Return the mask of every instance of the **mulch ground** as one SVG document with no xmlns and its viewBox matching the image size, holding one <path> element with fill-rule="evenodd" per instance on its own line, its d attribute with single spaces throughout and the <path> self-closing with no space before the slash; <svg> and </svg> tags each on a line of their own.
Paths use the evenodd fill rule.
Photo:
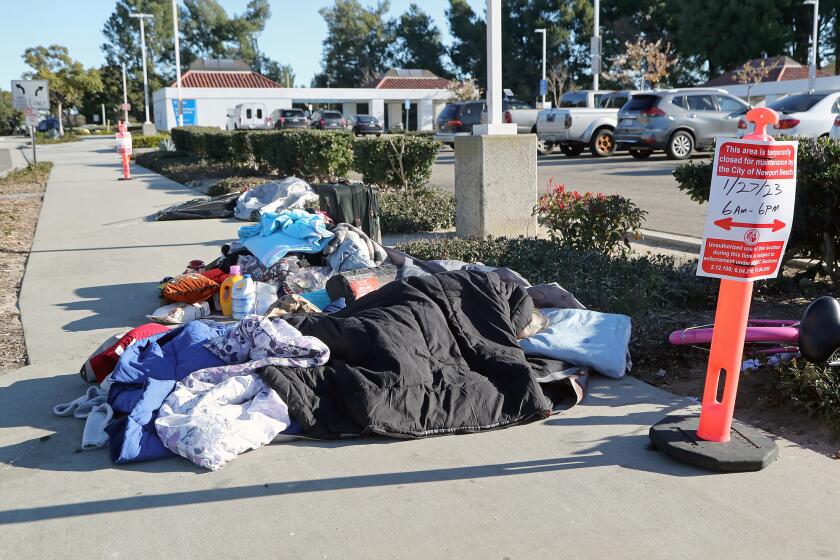
<svg viewBox="0 0 840 560">
<path fill-rule="evenodd" d="M 44 192 L 51 164 L 42 165 L 33 170 L 24 170 L 12 173 L 0 180 L 0 284 L 3 288 L 0 292 L 0 315 L 3 319 L 0 323 L 0 372 L 25 365 L 27 359 L 25 343 L 18 305 L 18 296 L 40 211 Z"/>
</svg>

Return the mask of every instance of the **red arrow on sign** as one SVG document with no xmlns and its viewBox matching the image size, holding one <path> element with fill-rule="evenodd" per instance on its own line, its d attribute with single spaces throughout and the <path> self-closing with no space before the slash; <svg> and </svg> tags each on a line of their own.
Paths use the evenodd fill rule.
<svg viewBox="0 0 840 560">
<path fill-rule="evenodd" d="M 715 221 L 714 224 L 728 231 L 735 227 L 746 228 L 759 228 L 770 229 L 774 232 L 778 231 L 786 227 L 785 223 L 777 219 L 771 224 L 756 224 L 740 222 L 735 222 L 731 217 Z"/>
</svg>

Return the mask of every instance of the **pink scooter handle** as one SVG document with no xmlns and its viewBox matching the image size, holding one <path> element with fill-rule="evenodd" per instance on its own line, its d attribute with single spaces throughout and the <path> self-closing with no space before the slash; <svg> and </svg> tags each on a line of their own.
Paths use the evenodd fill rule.
<svg viewBox="0 0 840 560">
<path fill-rule="evenodd" d="M 799 332 L 798 328 L 792 327 L 748 327 L 746 331 L 745 342 L 753 343 L 762 342 L 785 343 L 791 343 L 796 344 L 798 341 Z M 712 341 L 713 328 L 703 328 L 701 329 L 688 329 L 674 332 L 669 335 L 669 342 L 674 345 L 708 344 Z"/>
</svg>

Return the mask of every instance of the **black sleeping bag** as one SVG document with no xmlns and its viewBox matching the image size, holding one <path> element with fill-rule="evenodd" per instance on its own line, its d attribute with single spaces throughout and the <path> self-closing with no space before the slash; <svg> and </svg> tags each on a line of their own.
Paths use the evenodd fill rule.
<svg viewBox="0 0 840 560">
<path fill-rule="evenodd" d="M 456 271 L 392 282 L 358 300 L 336 314 L 291 314 L 283 317 L 304 334 L 322 339 L 331 350 L 330 362 L 319 368 L 266 367 L 259 373 L 287 404 L 291 417 L 299 422 L 307 436 L 324 438 L 371 433 L 410 438 L 497 428 L 547 417 L 553 404 L 544 394 L 535 378 L 546 373 L 528 363 L 514 336 L 530 321 L 534 303 L 522 287 L 503 282 L 494 272 Z"/>
<path fill-rule="evenodd" d="M 151 217 L 149 221 L 163 221 L 220 218 L 226 218 L 233 217 L 235 205 L 240 193 L 231 193 L 213 197 L 198 197 L 169 207 L 159 211 Z"/>
</svg>

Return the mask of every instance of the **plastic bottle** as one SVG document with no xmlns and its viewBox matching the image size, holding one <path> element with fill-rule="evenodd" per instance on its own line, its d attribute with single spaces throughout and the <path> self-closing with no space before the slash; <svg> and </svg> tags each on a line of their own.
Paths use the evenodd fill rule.
<svg viewBox="0 0 840 560">
<path fill-rule="evenodd" d="M 232 306 L 233 288 L 234 284 L 243 278 L 240 272 L 240 268 L 237 264 L 230 266 L 230 275 L 223 282 L 220 288 L 219 298 L 222 314 L 226 316 L 232 316 Z"/>
<path fill-rule="evenodd" d="M 246 274 L 243 278 L 236 282 L 233 287 L 232 304 L 232 315 L 234 319 L 239 320 L 243 319 L 246 315 L 255 313 L 256 287 L 254 282 L 251 278 L 250 274 Z"/>
</svg>

